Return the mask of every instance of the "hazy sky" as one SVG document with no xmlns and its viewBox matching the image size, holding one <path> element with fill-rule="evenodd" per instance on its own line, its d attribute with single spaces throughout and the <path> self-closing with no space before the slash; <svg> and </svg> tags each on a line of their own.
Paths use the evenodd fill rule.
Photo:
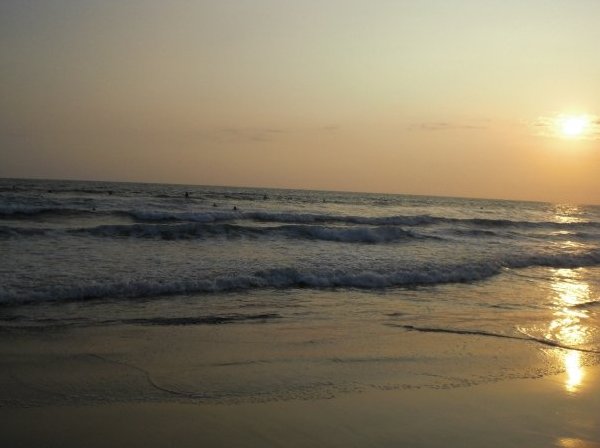
<svg viewBox="0 0 600 448">
<path fill-rule="evenodd" d="M 184 0 L 1 0 L 0 9 L 0 177 L 38 177 L 280 187 L 528 199 L 600 203 L 600 1 L 596 0 L 412 0 L 316 0 Z M 583 136 L 566 138 L 554 128 L 555 117 L 586 114 L 589 120 Z"/>
</svg>

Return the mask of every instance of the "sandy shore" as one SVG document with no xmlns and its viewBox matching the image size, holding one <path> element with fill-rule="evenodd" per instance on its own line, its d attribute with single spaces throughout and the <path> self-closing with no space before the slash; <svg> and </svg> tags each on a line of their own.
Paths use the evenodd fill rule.
<svg viewBox="0 0 600 448">
<path fill-rule="evenodd" d="M 119 404 L 0 409 L 3 446 L 20 447 L 38 446 L 57 447 L 152 446 L 195 447 L 199 446 L 246 447 L 274 446 L 297 447 L 397 446 L 424 447 L 600 447 L 600 367 L 586 368 L 584 379 L 575 393 L 565 389 L 569 382 L 568 374 L 525 380 L 509 380 L 491 384 L 445 390 L 424 389 L 347 394 L 331 399 L 219 405 L 163 403 Z"/>
<path fill-rule="evenodd" d="M 72 330 L 5 330 L 0 335 L 0 433 L 2 447 L 133 447 L 195 447 L 199 446 L 246 447 L 280 446 L 289 447 L 405 446 L 410 447 L 600 447 L 600 367 L 581 353 L 517 340 L 463 335 L 424 334 L 391 328 L 369 340 L 369 326 L 342 333 L 327 321 L 317 326 L 278 324 L 171 327 L 94 327 Z M 512 378 L 511 366 L 529 361 L 531 368 L 521 369 L 529 378 Z M 538 373 L 544 363 L 565 373 Z M 185 391 L 211 391 L 208 395 L 185 395 Z M 418 353 L 427 353 L 416 361 Z M 495 368 L 500 375 L 489 374 Z"/>
</svg>

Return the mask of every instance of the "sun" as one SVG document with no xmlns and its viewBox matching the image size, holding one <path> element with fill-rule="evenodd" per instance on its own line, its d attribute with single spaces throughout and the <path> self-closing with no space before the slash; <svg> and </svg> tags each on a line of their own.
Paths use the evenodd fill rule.
<svg viewBox="0 0 600 448">
<path fill-rule="evenodd" d="M 576 138 L 585 136 L 591 126 L 592 119 L 585 115 L 567 115 L 563 116 L 560 116 L 557 121 L 557 126 L 560 133 L 562 136 L 570 138 Z"/>
<path fill-rule="evenodd" d="M 573 143 L 592 141 L 600 141 L 600 115 L 579 111 L 572 111 L 563 113 L 557 113 L 550 115 L 540 116 L 533 122 L 533 133 L 538 136 L 550 138 L 556 138 L 564 140 L 569 140 Z"/>
</svg>

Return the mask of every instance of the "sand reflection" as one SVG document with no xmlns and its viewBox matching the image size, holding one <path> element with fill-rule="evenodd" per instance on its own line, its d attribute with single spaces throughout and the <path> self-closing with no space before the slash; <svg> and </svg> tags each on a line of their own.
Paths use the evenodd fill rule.
<svg viewBox="0 0 600 448">
<path fill-rule="evenodd" d="M 564 361 L 567 374 L 567 379 L 565 383 L 565 387 L 567 391 L 572 392 L 577 391 L 581 384 L 584 374 L 584 370 L 581 364 L 581 353 L 576 351 L 571 351 L 564 355 Z"/>
<path fill-rule="evenodd" d="M 590 286 L 581 279 L 581 275 L 574 269 L 554 269 L 551 285 L 554 295 L 555 319 L 550 322 L 546 338 L 560 343 L 566 346 L 577 347 L 589 342 L 590 330 L 586 323 L 589 316 L 587 310 L 577 308 L 577 305 L 590 301 Z M 574 350 L 563 350 L 560 354 L 567 376 L 565 383 L 565 389 L 569 392 L 574 393 L 580 389 L 585 373 L 581 358 L 581 353 Z"/>
<path fill-rule="evenodd" d="M 600 444 L 576 438 L 561 438 L 557 440 L 557 446 L 565 448 L 600 448 Z"/>
</svg>

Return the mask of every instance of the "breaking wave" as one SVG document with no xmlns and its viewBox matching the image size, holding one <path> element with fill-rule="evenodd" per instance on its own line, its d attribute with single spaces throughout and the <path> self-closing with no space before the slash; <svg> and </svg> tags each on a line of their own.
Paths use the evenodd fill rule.
<svg viewBox="0 0 600 448">
<path fill-rule="evenodd" d="M 295 224 L 349 224 L 379 226 L 385 225 L 408 226 L 419 226 L 439 224 L 452 224 L 472 226 L 477 228 L 534 228 L 571 229 L 600 228 L 600 223 L 595 221 L 570 222 L 538 221 L 525 221 L 502 219 L 462 218 L 453 218 L 440 216 L 424 215 L 361 216 L 326 214 L 283 212 L 216 210 L 206 210 L 187 212 L 183 212 L 152 210 L 94 210 L 92 206 L 82 207 L 72 207 L 32 206 L 27 205 L 7 204 L 0 207 L 0 218 L 29 218 L 38 216 L 55 215 L 63 216 L 67 215 L 113 215 L 121 217 L 128 217 L 135 221 L 144 223 L 163 222 L 181 222 L 210 223 L 233 221 L 250 221 Z M 482 230 L 482 235 L 487 231 Z"/>
<path fill-rule="evenodd" d="M 454 218 L 426 215 L 361 216 L 303 213 L 270 212 L 252 211 L 218 211 L 184 212 L 138 211 L 129 211 L 130 217 L 140 221 L 151 222 L 170 221 L 213 222 L 239 220 L 249 220 L 261 222 L 272 222 L 310 224 L 327 223 L 373 225 L 420 226 L 438 224 L 449 224 L 470 225 L 479 227 L 516 228 L 555 228 L 559 229 L 595 227 L 600 228 L 600 223 L 593 221 L 572 222 L 568 223 L 547 221 L 543 222 L 533 221 L 523 221 L 499 219 L 464 218 Z"/>
<path fill-rule="evenodd" d="M 221 293 L 262 288 L 284 289 L 293 288 L 340 288 L 381 289 L 395 287 L 406 287 L 423 286 L 448 283 L 467 283 L 486 279 L 497 275 L 506 269 L 517 269 L 538 266 L 561 268 L 573 268 L 600 265 L 600 249 L 576 254 L 534 255 L 508 257 L 502 260 L 450 265 L 435 265 L 403 267 L 388 271 L 340 269 L 302 270 L 294 268 L 277 268 L 257 271 L 251 274 L 228 276 L 224 275 L 213 278 L 184 278 L 173 280 L 144 280 L 134 279 L 108 283 L 90 282 L 66 286 L 49 286 L 33 291 L 16 290 L 0 286 L 0 302 L 6 304 L 42 301 L 99 299 L 100 298 L 138 298 L 171 295 Z"/>
<path fill-rule="evenodd" d="M 245 226 L 225 223 L 219 224 L 186 223 L 182 224 L 144 224 L 122 225 L 104 225 L 64 230 L 21 227 L 0 226 L 0 238 L 7 238 L 26 237 L 40 235 L 56 235 L 60 234 L 87 235 L 110 238 L 141 238 L 171 240 L 201 239 L 221 236 L 229 238 L 242 237 L 268 237 L 272 236 L 299 239 L 353 243 L 366 243 L 373 244 L 424 238 L 440 239 L 439 237 L 422 235 L 416 232 L 393 226 L 363 226 L 359 227 L 308 225 L 254 226 Z"/>
<path fill-rule="evenodd" d="M 187 224 L 163 225 L 144 224 L 128 225 L 108 225 L 85 229 L 77 229 L 74 233 L 88 233 L 95 236 L 116 237 L 160 238 L 169 240 L 178 239 L 204 238 L 214 236 L 240 237 L 245 236 L 253 237 L 270 236 L 282 236 L 291 238 L 356 243 L 382 243 L 415 238 L 427 238 L 417 233 L 391 226 L 347 227 L 331 227 L 315 225 L 288 225 L 268 227 L 257 227 L 228 224 L 214 224 L 210 225 L 194 223 Z"/>
</svg>

